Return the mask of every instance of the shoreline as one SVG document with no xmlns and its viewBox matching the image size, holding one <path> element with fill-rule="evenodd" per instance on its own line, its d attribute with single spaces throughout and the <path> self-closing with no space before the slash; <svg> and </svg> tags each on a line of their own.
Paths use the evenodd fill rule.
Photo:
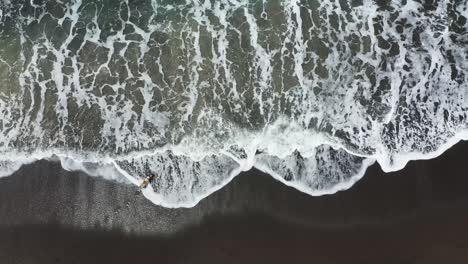
<svg viewBox="0 0 468 264">
<path fill-rule="evenodd" d="M 432 160 L 414 161 L 401 171 L 385 173 L 375 164 L 368 168 L 365 176 L 350 189 L 331 195 L 313 197 L 285 185 L 260 171 L 254 170 L 242 173 L 230 183 L 206 198 L 194 207 L 173 209 L 155 205 L 141 195 L 137 195 L 135 187 L 89 176 L 79 171 L 72 172 L 63 170 L 58 162 L 40 161 L 24 166 L 12 176 L 0 179 L 0 212 L 4 217 L 0 218 L 0 226 L 56 223 L 75 228 L 87 229 L 97 227 L 104 230 L 119 229 L 126 233 L 147 234 L 173 233 L 190 225 L 200 223 L 205 217 L 215 214 L 241 214 L 245 212 L 261 212 L 281 220 L 307 226 L 332 227 L 377 224 L 405 218 L 421 209 L 435 207 L 442 207 L 461 202 L 468 202 L 468 193 L 463 188 L 468 185 L 464 158 L 468 152 L 468 142 L 464 141 L 455 146 L 439 157 Z"/>
<path fill-rule="evenodd" d="M 267 167 L 263 167 L 261 164 L 256 167 L 253 165 L 249 171 L 245 171 L 241 167 L 231 172 L 229 176 L 220 184 L 213 187 L 206 193 L 194 199 L 175 205 L 162 200 L 160 196 L 151 190 L 144 192 L 145 197 L 156 205 L 168 208 L 193 208 L 205 198 L 224 188 L 237 178 L 245 174 L 266 174 L 278 181 L 287 186 L 314 197 L 319 196 L 333 195 L 337 193 L 350 189 L 365 176 L 372 173 L 367 172 L 375 166 L 379 167 L 379 174 L 386 174 L 397 173 L 405 169 L 408 163 L 433 160 L 438 158 L 457 145 L 468 145 L 468 131 L 463 130 L 457 133 L 435 151 L 424 154 L 418 153 L 412 153 L 400 156 L 395 164 L 389 165 L 386 159 L 382 159 L 378 156 L 370 157 L 362 156 L 352 152 L 341 146 L 335 146 L 352 155 L 364 158 L 360 170 L 346 181 L 343 181 L 326 190 L 308 190 L 301 182 L 293 181 L 288 181 Z M 89 168 L 83 164 L 87 163 L 98 164 L 78 159 L 73 155 L 69 156 L 66 154 L 54 154 L 53 150 L 40 154 L 34 153 L 29 157 L 25 157 L 23 153 L 18 160 L 18 164 L 14 164 L 14 173 L 0 174 L 1 178 L 14 176 L 18 171 L 24 167 L 34 167 L 33 164 L 46 162 L 51 163 L 60 163 L 60 170 L 65 170 L 73 173 L 78 172 L 91 176 L 122 183 L 133 184 L 135 187 L 140 185 L 139 177 L 133 177 L 117 165 L 115 160 L 111 159 L 105 160 L 100 166 Z"/>
<path fill-rule="evenodd" d="M 237 177 L 229 184 L 208 197 L 192 208 L 169 209 L 155 205 L 140 195 L 135 194 L 136 189 L 129 186 L 86 175 L 81 172 L 69 172 L 62 169 L 59 163 L 41 161 L 25 166 L 13 176 L 0 179 L 0 263 L 7 263 L 133 263 L 137 261 L 150 261 L 158 263 L 310 263 L 314 261 L 321 264 L 342 263 L 422 264 L 465 263 L 468 258 L 468 182 L 466 162 L 468 142 L 458 144 L 436 159 L 410 162 L 402 171 L 385 174 L 376 163 L 369 168 L 365 176 L 350 189 L 331 195 L 313 197 L 289 187 L 258 171 L 249 171 Z"/>
</svg>

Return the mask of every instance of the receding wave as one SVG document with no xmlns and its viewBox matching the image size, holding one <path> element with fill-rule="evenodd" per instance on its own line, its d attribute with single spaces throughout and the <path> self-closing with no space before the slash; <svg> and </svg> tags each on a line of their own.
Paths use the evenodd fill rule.
<svg viewBox="0 0 468 264">
<path fill-rule="evenodd" d="M 66 170 L 77 170 L 138 186 L 150 173 L 157 176 L 142 193 L 153 202 L 168 207 L 191 206 L 226 184 L 239 173 L 255 167 L 286 184 L 312 195 L 330 194 L 349 187 L 363 176 L 368 166 L 377 161 L 385 171 L 402 169 L 409 160 L 434 158 L 460 140 L 468 140 L 468 1 L 427 1 L 405 0 L 398 1 L 264 0 L 143 0 L 139 1 L 67 0 L 0 0 L 0 176 L 10 175 L 24 164 L 40 159 L 59 159 Z"/>
</svg>

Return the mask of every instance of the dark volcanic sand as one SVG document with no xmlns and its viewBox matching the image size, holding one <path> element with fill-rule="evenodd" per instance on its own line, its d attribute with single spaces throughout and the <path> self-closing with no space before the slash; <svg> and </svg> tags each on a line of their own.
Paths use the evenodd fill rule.
<svg viewBox="0 0 468 264">
<path fill-rule="evenodd" d="M 311 197 L 283 185 L 256 171 L 245 173 L 221 190 L 207 198 L 194 208 L 184 209 L 167 209 L 156 206 L 135 193 L 134 188 L 87 176 L 81 173 L 63 171 L 57 163 L 41 161 L 25 167 L 11 177 L 0 179 L 0 263 L 134 263 L 142 260 L 161 263 L 373 263 L 409 264 L 414 263 L 468 263 L 468 142 L 461 142 L 435 160 L 412 162 L 401 172 L 383 174 L 377 165 L 369 169 L 365 177 L 351 189 L 334 195 L 319 197 Z"/>
</svg>

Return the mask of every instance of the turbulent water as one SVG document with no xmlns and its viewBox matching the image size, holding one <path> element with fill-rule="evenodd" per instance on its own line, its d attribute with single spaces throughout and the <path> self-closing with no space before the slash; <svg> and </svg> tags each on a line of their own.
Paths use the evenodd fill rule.
<svg viewBox="0 0 468 264">
<path fill-rule="evenodd" d="M 435 157 L 460 140 L 468 138 L 468 2 L 463 0 L 404 0 L 398 1 L 344 0 L 21 0 L 0 0 L 0 175 L 10 175 L 23 164 L 39 159 L 60 159 L 65 169 L 86 171 L 90 174 L 138 184 L 152 172 L 157 178 L 142 193 L 154 203 L 170 207 L 191 206 L 224 185 L 241 172 L 256 167 L 284 183 L 312 195 L 325 194 L 348 188 L 363 175 L 367 167 L 377 161 L 385 171 L 402 169 L 409 160 Z"/>
</svg>

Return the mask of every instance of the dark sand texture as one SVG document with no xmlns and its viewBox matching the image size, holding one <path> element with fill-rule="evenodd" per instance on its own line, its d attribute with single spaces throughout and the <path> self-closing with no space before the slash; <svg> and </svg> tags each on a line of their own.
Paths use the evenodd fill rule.
<svg viewBox="0 0 468 264">
<path fill-rule="evenodd" d="M 431 213 L 422 213 L 410 220 L 387 226 L 332 229 L 305 228 L 275 220 L 264 215 L 254 214 L 245 214 L 241 216 L 218 216 L 205 221 L 202 225 L 189 228 L 180 233 L 169 237 L 147 236 L 125 236 L 118 232 L 72 230 L 55 226 L 26 226 L 1 231 L 0 243 L 1 247 L 0 256 L 1 263 L 138 263 L 142 261 L 149 263 L 310 263 L 327 264 L 331 263 L 382 264 L 466 264 L 468 259 L 468 231 L 466 226 L 468 221 L 467 211 L 445 210 L 440 209 Z"/>
<path fill-rule="evenodd" d="M 251 171 L 240 176 L 227 186 L 204 200 L 193 209 L 167 209 L 156 206 L 135 193 L 135 188 L 87 176 L 82 173 L 62 171 L 57 163 L 41 161 L 23 168 L 11 177 L 0 179 L 0 263 L 134 263 L 145 260 L 154 263 L 387 263 L 397 264 L 424 263 L 468 263 L 468 143 L 463 141 L 435 160 L 411 162 L 403 171 L 383 175 L 378 166 L 370 168 L 366 176 L 351 189 L 334 195 L 318 197 L 311 197 L 279 183 L 257 171 Z"/>
</svg>

